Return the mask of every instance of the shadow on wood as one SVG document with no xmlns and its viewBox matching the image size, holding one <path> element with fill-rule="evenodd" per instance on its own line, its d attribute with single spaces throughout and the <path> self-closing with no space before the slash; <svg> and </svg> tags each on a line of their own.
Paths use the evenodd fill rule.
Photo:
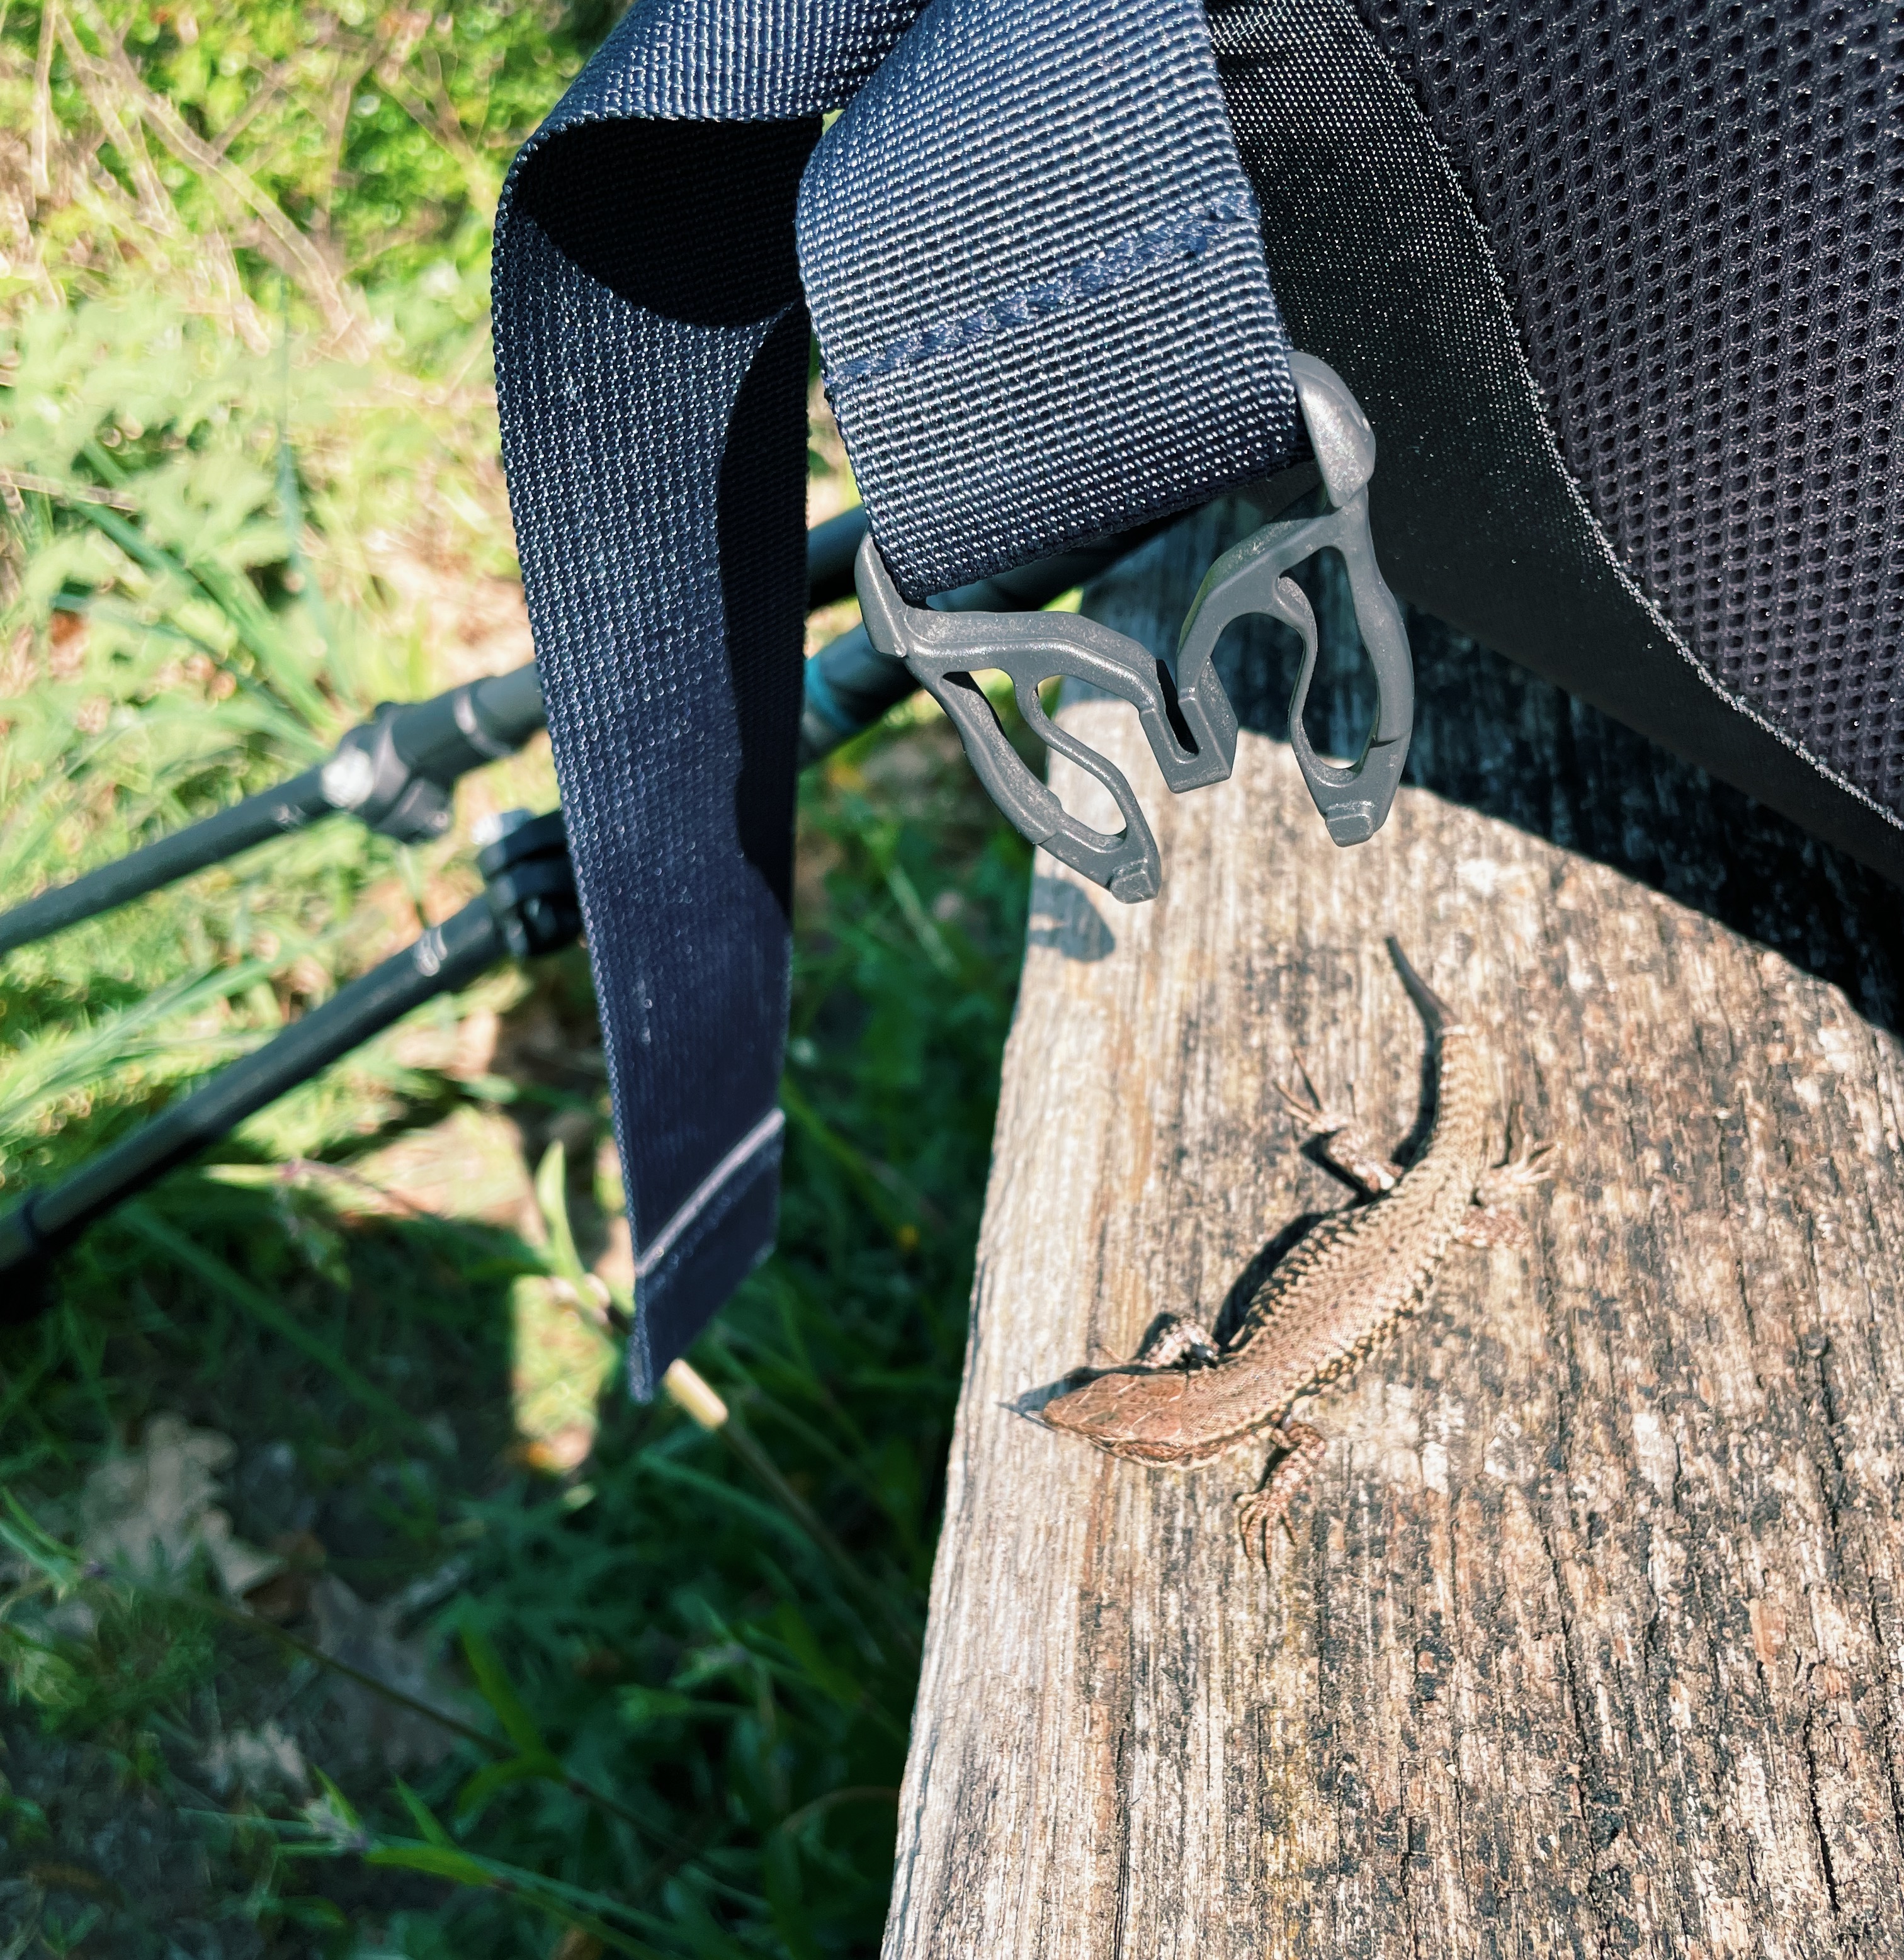
<svg viewBox="0 0 1904 1960">
<path fill-rule="evenodd" d="M 1163 896 L 1128 911 L 1041 858 L 1021 1000 L 1009 1050 L 927 1650 L 903 1800 L 889 1956 L 1036 1956 L 1893 1954 L 1904 1951 L 1904 1312 L 1903 906 L 1896 892 L 1760 810 L 1453 636 L 1419 629 L 1420 733 L 1390 826 L 1368 847 L 1335 851 L 1275 730 L 1280 654 L 1266 641 L 1232 649 L 1231 673 L 1250 721 L 1231 783 L 1174 802 L 1160 791 L 1131 717 L 1100 701 L 1065 711 L 1138 785 L 1165 855 Z M 1215 1316 L 1295 1221 L 1345 1201 L 1341 1184 L 1307 1157 L 1275 1090 L 1301 1053 L 1326 1096 L 1355 1096 L 1378 1143 L 1399 1145 L 1422 1115 L 1422 1029 L 1383 950 L 1390 932 L 1487 1042 L 1499 1110 L 1560 1147 L 1524 1251 L 1452 1252 L 1425 1315 L 1302 1411 L 1332 1443 L 1268 1573 L 1243 1558 L 1230 1512 L 1266 1452 L 1179 1472 L 1117 1462 L 1012 1412 L 1020 1398 L 1087 1362 L 1129 1355 L 1159 1312 Z M 1097 614 L 1158 644 L 1221 542 L 1222 513 L 1188 521 L 1092 599 Z M 1351 746 L 1355 683 L 1345 676 L 1317 737 Z M 1053 783 L 1087 815 L 1081 778 L 1060 768 Z"/>
</svg>

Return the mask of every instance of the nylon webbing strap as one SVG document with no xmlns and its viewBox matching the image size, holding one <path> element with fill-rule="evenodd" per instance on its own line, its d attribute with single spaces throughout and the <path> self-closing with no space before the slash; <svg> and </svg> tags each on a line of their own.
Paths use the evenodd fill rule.
<svg viewBox="0 0 1904 1960">
<path fill-rule="evenodd" d="M 773 1241 L 804 591 L 804 401 L 810 303 L 831 391 L 877 540 L 901 590 L 915 600 L 1189 504 L 1291 462 L 1304 441 L 1251 197 L 1225 119 L 1200 5 L 1184 0 L 638 0 L 513 167 L 497 218 L 494 313 L 504 453 L 561 791 L 598 994 L 638 1263 L 632 1384 L 642 1395 Z M 850 104 L 823 139 L 821 113 Z"/>
</svg>

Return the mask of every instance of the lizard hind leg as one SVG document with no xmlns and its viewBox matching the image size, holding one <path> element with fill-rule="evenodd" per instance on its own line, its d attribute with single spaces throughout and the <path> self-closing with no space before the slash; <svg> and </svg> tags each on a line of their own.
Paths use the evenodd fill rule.
<svg viewBox="0 0 1904 1960">
<path fill-rule="evenodd" d="M 1326 1453 L 1327 1438 L 1314 1427 L 1285 1418 L 1273 1433 L 1282 1450 L 1260 1488 L 1237 1500 L 1236 1513 L 1246 1555 L 1256 1545 L 1266 1570 L 1269 1563 L 1270 1533 L 1278 1522 L 1294 1538 L 1286 1515 L 1291 1504 L 1320 1465 Z"/>
<path fill-rule="evenodd" d="M 1517 1246 L 1525 1243 L 1529 1235 L 1524 1220 L 1512 1206 L 1530 1191 L 1552 1176 L 1551 1168 L 1544 1161 L 1555 1148 L 1552 1144 L 1524 1144 L 1520 1153 L 1501 1164 L 1483 1172 L 1473 1192 L 1473 1208 L 1457 1229 L 1456 1237 L 1463 1244 L 1483 1249 L 1499 1246 Z"/>
</svg>

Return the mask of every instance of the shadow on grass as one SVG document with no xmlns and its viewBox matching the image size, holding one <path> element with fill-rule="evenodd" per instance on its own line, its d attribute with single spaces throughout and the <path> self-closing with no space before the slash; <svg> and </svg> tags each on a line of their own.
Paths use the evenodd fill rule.
<svg viewBox="0 0 1904 1960">
<path fill-rule="evenodd" d="M 318 1172 L 181 1172 L 76 1249 L 57 1314 L 0 1339 L 0 1481 L 63 1544 L 84 1541 L 95 1472 L 138 1459 L 165 1418 L 234 1446 L 215 1494 L 234 1537 L 282 1561 L 246 1608 L 488 1736 L 486 1747 L 400 1705 L 164 1589 L 82 1577 L 59 1619 L 32 1621 L 49 1660 L 10 1647 L 0 1911 L 62 1936 L 93 1912 L 86 1951 L 204 1956 L 380 1951 L 478 1957 L 543 1949 L 582 1911 L 657 1953 L 877 1952 L 996 1092 L 1024 925 L 1028 853 L 999 829 L 943 729 L 867 743 L 804 791 L 790 1087 L 804 1112 L 788 1141 L 781 1245 L 696 1348 L 693 1362 L 733 1411 L 728 1433 L 703 1431 L 670 1404 L 634 1407 L 610 1378 L 588 1456 L 552 1474 L 526 1465 L 511 1418 L 521 1287 L 555 1290 L 529 1221 L 441 1216 L 337 1198 L 366 1160 L 471 1111 L 513 1139 L 521 1183 L 556 1141 L 567 1153 L 568 1214 L 585 1262 L 613 1250 L 614 1211 L 597 1157 L 607 1131 L 599 1049 L 581 959 L 548 965 L 498 1029 L 480 1098 L 446 1080 L 371 1134 L 333 1138 Z M 462 1883 L 367 1861 L 418 1858 L 422 1812 L 451 1844 Z M 323 1793 L 317 1770 L 335 1775 L 354 1823 Z"/>
</svg>

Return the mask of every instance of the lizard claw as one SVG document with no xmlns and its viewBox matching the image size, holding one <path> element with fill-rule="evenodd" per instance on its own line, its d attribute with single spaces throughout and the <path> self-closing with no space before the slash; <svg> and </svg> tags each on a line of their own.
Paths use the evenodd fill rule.
<svg viewBox="0 0 1904 1960">
<path fill-rule="evenodd" d="M 1245 1556 L 1258 1555 L 1266 1572 L 1270 1564 L 1270 1541 L 1272 1528 L 1279 1524 L 1292 1550 L 1298 1544 L 1288 1516 L 1286 1498 L 1267 1490 L 1240 1496 L 1236 1501 L 1237 1516 Z"/>
<path fill-rule="evenodd" d="M 1556 1147 L 1551 1142 L 1524 1147 L 1520 1152 L 1484 1172 L 1475 1193 L 1476 1201 L 1485 1207 L 1495 1207 L 1508 1202 L 1553 1176 L 1553 1168 L 1544 1162 Z"/>
<path fill-rule="evenodd" d="M 1511 1109 L 1504 1142 L 1504 1160 L 1497 1169 L 1511 1173 L 1518 1185 L 1524 1186 L 1552 1176 L 1551 1169 L 1533 1169 L 1555 1151 L 1556 1146 L 1552 1141 L 1530 1143 L 1526 1134 L 1522 1106 L 1517 1102 Z M 1513 1149 L 1516 1131 L 1519 1132 L 1521 1148 L 1517 1155 Z"/>
<path fill-rule="evenodd" d="M 1498 1246 L 1520 1248 L 1527 1242 L 1529 1233 L 1524 1220 L 1512 1209 L 1513 1201 L 1552 1176 L 1552 1169 L 1543 1162 L 1555 1150 L 1552 1143 L 1529 1144 L 1523 1134 L 1521 1150 L 1482 1173 L 1471 1197 L 1476 1209 L 1462 1221 L 1454 1236 L 1460 1242 L 1484 1249 Z M 1519 1126 L 1520 1111 L 1517 1105 L 1511 1115 L 1506 1144 L 1511 1153 L 1514 1130 Z"/>
<path fill-rule="evenodd" d="M 1245 1559 L 1258 1557 L 1266 1571 L 1269 1565 L 1269 1535 L 1271 1523 L 1279 1512 L 1272 1513 L 1264 1492 L 1241 1494 L 1235 1500 L 1235 1513 Z M 1282 1520 L 1286 1530 L 1288 1523 L 1285 1516 Z"/>
<path fill-rule="evenodd" d="M 1294 1421 L 1286 1414 L 1272 1433 L 1272 1440 L 1282 1452 L 1260 1489 L 1237 1500 L 1237 1516 L 1246 1556 L 1251 1552 L 1253 1536 L 1259 1536 L 1261 1560 L 1266 1570 L 1269 1563 L 1270 1529 L 1280 1522 L 1293 1547 L 1297 1542 L 1288 1516 L 1288 1507 L 1320 1465 L 1326 1452 L 1326 1440 L 1322 1433 L 1307 1424 Z"/>
<path fill-rule="evenodd" d="M 1280 1080 L 1274 1085 L 1291 1112 L 1310 1135 L 1328 1135 L 1348 1126 L 1352 1118 L 1342 1116 L 1325 1103 L 1317 1089 L 1302 1053 L 1298 1049 L 1293 1056 L 1307 1096 L 1299 1096 Z"/>
</svg>

